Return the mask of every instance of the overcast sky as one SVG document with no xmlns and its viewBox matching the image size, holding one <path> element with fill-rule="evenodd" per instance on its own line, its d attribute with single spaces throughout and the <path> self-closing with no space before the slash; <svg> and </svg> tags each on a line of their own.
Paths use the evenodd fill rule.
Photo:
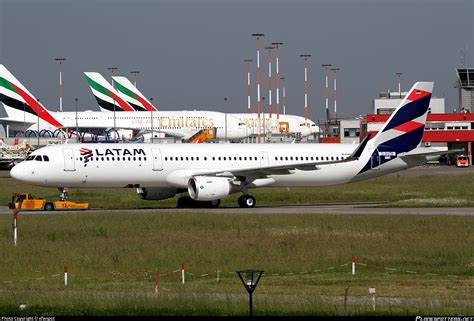
<svg viewBox="0 0 474 321">
<path fill-rule="evenodd" d="M 461 50 L 468 48 L 465 64 L 473 68 L 473 29 L 474 11 L 473 0 L 365 0 L 361 1 L 345 0 L 312 1 L 292 0 L 268 1 L 256 0 L 156 1 L 68 0 L 0 0 L 0 61 L 38 98 L 50 109 L 57 110 L 59 105 L 58 68 L 54 58 L 66 57 L 63 76 L 65 110 L 74 111 L 74 98 L 79 98 L 79 109 L 99 109 L 84 79 L 83 71 L 97 71 L 110 78 L 109 66 L 118 66 L 118 75 L 131 76 L 130 71 L 139 69 L 138 87 L 148 97 L 152 97 L 162 110 L 197 109 L 233 112 L 245 112 L 247 107 L 247 72 L 244 58 L 254 59 L 252 78 L 252 104 L 256 111 L 256 42 L 251 33 L 264 33 L 262 47 L 274 41 L 284 42 L 280 52 L 280 74 L 286 78 L 287 113 L 303 115 L 304 99 L 304 72 L 301 54 L 311 54 L 308 73 L 310 118 L 316 121 L 324 118 L 325 92 L 325 73 L 321 64 L 330 63 L 341 69 L 338 73 L 338 111 L 353 116 L 372 112 L 372 100 L 383 90 L 397 91 L 396 72 L 402 72 L 402 90 L 407 90 L 417 80 L 435 81 L 435 94 L 446 98 L 448 112 L 457 107 L 457 91 L 453 86 L 456 68 L 461 66 Z M 261 51 L 262 96 L 268 97 L 268 88 L 266 51 Z M 268 111 L 267 97 L 263 108 Z M 331 75 L 330 80 L 331 97 L 333 79 Z"/>
</svg>

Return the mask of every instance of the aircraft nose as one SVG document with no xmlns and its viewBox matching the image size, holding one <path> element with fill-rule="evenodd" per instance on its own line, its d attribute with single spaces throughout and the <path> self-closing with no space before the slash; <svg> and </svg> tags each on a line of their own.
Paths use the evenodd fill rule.
<svg viewBox="0 0 474 321">
<path fill-rule="evenodd" d="M 25 180 L 26 176 L 25 173 L 25 169 L 23 165 L 21 164 L 16 164 L 10 171 L 10 176 L 15 179 L 18 180 L 22 181 Z"/>
</svg>

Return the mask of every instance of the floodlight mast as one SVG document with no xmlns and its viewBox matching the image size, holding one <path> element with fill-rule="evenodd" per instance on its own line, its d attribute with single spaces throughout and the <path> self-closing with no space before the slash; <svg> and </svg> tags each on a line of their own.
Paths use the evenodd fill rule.
<svg viewBox="0 0 474 321">
<path fill-rule="evenodd" d="M 271 120 L 273 111 L 272 109 L 273 105 L 272 107 L 272 50 L 276 47 L 272 46 L 267 46 L 264 48 L 268 50 L 268 71 L 269 91 L 269 117 Z"/>
<path fill-rule="evenodd" d="M 325 81 L 326 89 L 326 98 L 325 102 L 326 120 L 326 128 L 329 121 L 329 98 L 328 79 L 328 70 L 330 66 L 333 66 L 330 64 L 323 64 L 320 66 L 325 67 L 326 75 Z"/>
<path fill-rule="evenodd" d="M 308 58 L 312 56 L 309 54 L 302 54 L 299 56 L 304 58 L 304 93 L 305 101 L 304 112 L 305 124 L 307 124 L 308 112 L 308 93 L 307 76 L 308 62 Z"/>
<path fill-rule="evenodd" d="M 274 45 L 276 49 L 276 102 L 277 116 L 277 120 L 279 120 L 280 111 L 279 90 L 279 82 L 280 78 L 279 67 L 279 46 L 284 44 L 281 42 L 272 42 L 272 45 Z"/>
<path fill-rule="evenodd" d="M 260 94 L 261 96 L 260 89 L 260 37 L 262 37 L 265 35 L 262 33 L 255 33 L 251 35 L 255 37 L 256 37 L 257 61 L 257 103 L 258 123 L 258 143 L 261 143 L 261 133 L 260 114 L 261 110 L 260 105 Z"/>
<path fill-rule="evenodd" d="M 59 86 L 60 92 L 59 107 L 59 111 L 62 112 L 63 110 L 63 103 L 62 105 L 63 100 L 63 96 L 62 79 L 62 65 L 65 60 L 66 62 L 66 58 L 55 58 L 54 60 L 58 62 L 59 64 Z"/>
<path fill-rule="evenodd" d="M 250 64 L 252 61 L 252 59 L 245 59 L 244 61 L 247 65 L 247 112 L 250 113 L 251 113 L 251 96 L 250 71 Z"/>
</svg>

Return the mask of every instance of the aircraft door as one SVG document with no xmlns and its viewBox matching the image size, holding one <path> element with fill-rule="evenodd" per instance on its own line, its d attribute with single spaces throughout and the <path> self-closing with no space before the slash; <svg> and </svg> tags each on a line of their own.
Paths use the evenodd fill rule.
<svg viewBox="0 0 474 321">
<path fill-rule="evenodd" d="M 268 152 L 265 152 L 261 151 L 260 153 L 259 151 L 260 165 L 262 167 L 270 166 L 269 165 L 269 161 Z"/>
<path fill-rule="evenodd" d="M 372 149 L 371 152 L 371 168 L 373 169 L 377 169 L 378 171 L 380 164 L 380 155 L 378 150 L 376 149 Z"/>
<path fill-rule="evenodd" d="M 64 171 L 75 171 L 75 160 L 73 150 L 72 148 L 63 148 L 64 166 Z"/>
<path fill-rule="evenodd" d="M 161 150 L 159 149 L 152 149 L 153 161 L 153 171 L 159 171 L 163 170 L 163 165 L 162 161 Z"/>
</svg>

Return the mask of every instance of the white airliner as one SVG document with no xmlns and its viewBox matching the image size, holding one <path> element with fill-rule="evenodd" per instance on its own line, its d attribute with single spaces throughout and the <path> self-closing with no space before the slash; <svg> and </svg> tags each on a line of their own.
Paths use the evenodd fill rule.
<svg viewBox="0 0 474 321">
<path fill-rule="evenodd" d="M 149 111 L 116 113 L 112 112 L 95 112 L 91 111 L 81 112 L 54 112 L 47 110 L 4 66 L 0 64 L 0 100 L 3 104 L 7 113 L 8 117 L 0 119 L 1 123 L 8 125 L 12 130 L 23 131 L 29 130 L 52 134 L 59 134 L 60 128 L 68 128 L 70 133 L 77 128 L 84 129 L 109 129 L 116 128 L 132 130 L 138 133 L 162 133 L 183 139 L 188 139 L 200 130 L 210 128 L 216 128 L 216 138 L 222 139 L 237 140 L 247 137 L 248 127 L 238 119 L 224 113 L 209 111 Z M 119 100 L 112 87 L 104 88 L 104 92 L 108 92 Z"/>
<path fill-rule="evenodd" d="M 35 185 L 63 188 L 68 187 L 135 187 L 141 199 L 156 200 L 170 198 L 179 193 L 187 191 L 193 200 L 210 202 L 217 207 L 221 198 L 233 193 L 243 193 L 238 202 L 240 207 L 253 207 L 257 201 L 248 192 L 254 188 L 272 186 L 323 186 L 341 184 L 375 177 L 406 169 L 427 162 L 427 157 L 454 152 L 450 151 L 441 151 L 419 146 L 422 137 L 433 86 L 433 82 L 417 82 L 384 126 L 373 139 L 368 136 L 359 146 L 343 144 L 127 144 L 74 144 L 47 146 L 34 152 L 23 162 L 15 166 L 10 172 L 12 177 L 18 180 Z"/>
<path fill-rule="evenodd" d="M 268 113 L 261 113 L 260 121 L 257 113 L 229 113 L 228 115 L 238 118 L 241 122 L 245 123 L 250 130 L 249 135 L 257 135 L 260 127 L 261 135 L 269 133 L 278 134 L 285 133 L 289 135 L 294 135 L 298 133 L 303 138 L 315 133 L 319 133 L 319 128 L 314 122 L 309 119 L 305 120 L 303 117 L 287 114 L 280 114 L 278 120 L 274 113 L 270 118 Z M 126 77 L 120 76 L 112 76 L 117 92 L 121 95 L 120 97 L 136 110 L 158 110 Z M 110 96 L 105 95 L 101 95 L 101 90 L 93 83 L 89 81 L 92 90 L 102 110 L 109 110 L 113 104 Z M 97 79 L 95 83 L 101 83 L 101 79 Z"/>
</svg>

